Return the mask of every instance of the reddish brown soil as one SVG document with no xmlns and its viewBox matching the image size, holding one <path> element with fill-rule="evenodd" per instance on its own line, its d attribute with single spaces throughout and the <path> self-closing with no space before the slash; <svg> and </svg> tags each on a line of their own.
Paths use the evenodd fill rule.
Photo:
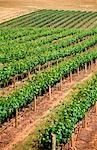
<svg viewBox="0 0 97 150">
<path fill-rule="evenodd" d="M 2 22 L 6 20 L 8 20 L 19 15 L 26 13 L 30 11 L 34 11 L 40 9 L 56 9 L 71 10 L 92 11 L 97 11 L 96 7 L 97 5 L 97 1 L 95 0 L 67 0 L 69 1 L 61 0 L 55 0 L 57 1 L 53 0 L 24 0 L 26 1 L 22 0 L 0 0 L 0 22 Z"/>
<path fill-rule="evenodd" d="M 0 129 L 0 150 L 11 150 L 14 144 L 18 143 L 19 142 L 24 140 L 29 134 L 33 132 L 35 126 L 41 119 L 41 118 L 45 117 L 48 113 L 48 112 L 65 99 L 65 97 L 74 89 L 72 89 L 75 85 L 76 83 L 80 83 L 85 81 L 83 80 L 87 80 L 92 76 L 95 69 L 95 67 L 92 68 L 94 68 L 94 71 L 90 69 L 88 71 L 86 75 L 84 72 L 84 70 L 80 72 L 80 76 L 78 78 L 77 74 L 74 74 L 73 77 L 73 81 L 71 84 L 69 78 L 64 80 L 63 83 L 62 90 L 59 90 L 60 85 L 58 84 L 57 83 L 56 87 L 52 88 L 52 96 L 51 100 L 49 100 L 48 93 L 44 94 L 44 96 L 37 99 L 37 109 L 35 113 L 33 110 L 33 104 L 31 104 L 27 107 L 23 109 L 19 113 L 18 119 L 19 123 L 19 124 L 18 128 L 14 128 L 15 124 L 14 118 L 12 119 L 8 122 L 4 123 L 4 124 Z"/>
<path fill-rule="evenodd" d="M 64 146 L 63 144 L 62 147 L 59 147 L 59 150 L 61 149 L 62 150 L 72 150 L 70 149 L 79 150 L 97 150 L 97 114 L 95 108 L 95 107 L 94 105 L 88 113 L 87 113 L 86 117 L 85 121 L 86 119 L 86 126 L 84 129 L 82 126 L 82 122 L 84 121 L 80 121 L 77 126 L 75 130 L 75 132 L 73 136 L 74 146 L 74 148 L 71 148 L 71 144 L 70 144 L 71 142 L 68 144 Z"/>
<path fill-rule="evenodd" d="M 81 129 L 79 134 L 76 134 L 77 140 L 76 138 L 75 144 L 75 148 L 76 146 L 77 150 L 97 150 L 97 114 L 95 112 L 95 106 L 94 109 L 93 107 L 87 115 L 86 118 L 86 128 L 81 128 L 81 125 L 80 127 Z"/>
</svg>

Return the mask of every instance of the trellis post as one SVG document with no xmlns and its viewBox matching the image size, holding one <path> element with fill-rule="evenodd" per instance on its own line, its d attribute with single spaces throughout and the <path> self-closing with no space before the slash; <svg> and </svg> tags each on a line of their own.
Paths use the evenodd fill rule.
<svg viewBox="0 0 97 150">
<path fill-rule="evenodd" d="M 96 110 L 96 115 L 97 113 L 97 100 L 95 105 L 96 109 L 95 107 Z"/>
<path fill-rule="evenodd" d="M 49 98 L 51 101 L 51 86 L 49 84 Z"/>
<path fill-rule="evenodd" d="M 14 88 L 16 84 L 15 83 L 16 79 L 15 81 L 15 76 L 13 79 L 13 86 Z"/>
<path fill-rule="evenodd" d="M 85 73 L 87 73 L 87 63 L 85 63 Z"/>
<path fill-rule="evenodd" d="M 50 62 L 48 62 L 48 68 L 50 68 Z"/>
<path fill-rule="evenodd" d="M 60 83 L 60 90 L 62 90 L 62 78 L 61 76 Z"/>
<path fill-rule="evenodd" d="M 41 65 L 39 65 L 38 71 L 40 72 Z"/>
<path fill-rule="evenodd" d="M 74 142 L 74 132 L 71 137 L 71 147 L 74 148 L 75 147 Z"/>
<path fill-rule="evenodd" d="M 91 71 L 93 68 L 93 60 L 91 60 Z"/>
<path fill-rule="evenodd" d="M 56 135 L 54 134 L 52 134 L 52 150 L 56 150 Z"/>
<path fill-rule="evenodd" d="M 15 121 L 15 126 L 17 129 L 18 125 L 18 109 L 16 108 Z"/>
<path fill-rule="evenodd" d="M 95 62 L 97 68 L 97 58 L 95 61 Z"/>
<path fill-rule="evenodd" d="M 57 66 L 58 64 L 58 59 L 57 61 Z"/>
<path fill-rule="evenodd" d="M 85 115 L 83 120 L 82 121 L 82 127 L 85 128 L 86 128 L 86 115 Z"/>
<path fill-rule="evenodd" d="M 34 96 L 34 111 L 36 111 L 36 96 Z"/>
<path fill-rule="evenodd" d="M 79 68 L 78 66 L 77 72 L 78 78 L 79 76 Z"/>
<path fill-rule="evenodd" d="M 31 76 L 30 72 L 28 72 L 28 76 L 29 80 L 31 80 Z"/>
<path fill-rule="evenodd" d="M 70 72 L 70 81 L 72 84 L 72 72 Z"/>
</svg>

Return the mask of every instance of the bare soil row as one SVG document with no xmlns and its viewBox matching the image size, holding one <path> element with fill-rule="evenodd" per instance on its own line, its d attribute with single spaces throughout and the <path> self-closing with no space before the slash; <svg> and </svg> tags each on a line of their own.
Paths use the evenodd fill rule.
<svg viewBox="0 0 97 150">
<path fill-rule="evenodd" d="M 90 1 L 85 0 L 81 1 L 83 0 L 77 0 L 79 1 L 74 0 L 70 0 L 66 1 L 62 0 L 58 1 L 60 0 L 53 1 L 55 0 L 50 0 L 46 1 L 42 0 L 33 0 L 35 1 L 29 0 L 13 0 L 15 1 L 9 0 L 0 0 L 0 22 L 3 22 L 10 19 L 22 14 L 34 11 L 41 9 L 57 9 L 68 10 L 72 10 L 89 11 L 96 11 L 97 9 L 96 10 L 97 2 L 94 0 L 88 0 Z"/>
</svg>

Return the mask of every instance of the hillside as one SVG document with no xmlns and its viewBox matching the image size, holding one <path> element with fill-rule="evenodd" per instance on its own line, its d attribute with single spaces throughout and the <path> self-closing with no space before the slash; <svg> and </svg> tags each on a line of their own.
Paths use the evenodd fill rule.
<svg viewBox="0 0 97 150">
<path fill-rule="evenodd" d="M 96 130 L 97 122 L 97 68 L 97 0 L 20 0 L 0 0 L 0 150 L 50 150 L 54 147 L 63 150 L 75 149 L 80 150 L 96 150 L 95 138 L 97 134 Z"/>
<path fill-rule="evenodd" d="M 26 1 L 22 0 L 0 0 L 0 22 L 3 22 L 10 19 L 23 14 L 34 11 L 41 9 L 55 9 L 68 10 L 72 10 L 89 11 L 96 11 L 96 7 L 97 3 L 95 0 L 67 0 L 69 1 L 59 0 L 61 1 L 57 0 L 56 1 L 54 0 L 24 0 Z"/>
</svg>

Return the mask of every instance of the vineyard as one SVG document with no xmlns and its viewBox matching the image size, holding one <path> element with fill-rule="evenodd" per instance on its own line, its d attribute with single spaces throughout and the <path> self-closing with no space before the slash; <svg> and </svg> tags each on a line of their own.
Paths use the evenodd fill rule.
<svg viewBox="0 0 97 150">
<path fill-rule="evenodd" d="M 96 63 L 97 55 L 97 46 L 96 48 L 97 40 L 97 30 L 93 29 L 92 30 L 72 29 L 67 29 L 65 30 L 61 28 L 52 28 L 50 31 L 46 28 L 33 28 L 28 28 L 23 28 L 22 27 L 20 31 L 19 28 L 13 29 L 4 29 L 6 30 L 1 29 L 0 42 L 0 88 L 1 86 L 0 95 L 1 95 L 0 100 L 0 120 L 1 124 L 14 116 L 16 111 L 26 106 L 33 101 L 35 102 L 33 106 L 36 111 L 35 98 L 39 96 L 43 95 L 44 93 L 49 91 L 50 95 L 51 100 L 51 95 L 50 91 L 52 87 L 56 85 L 58 82 L 62 82 L 62 80 L 70 76 L 72 81 L 72 75 L 76 72 L 80 72 L 85 66 L 85 69 L 91 67 L 89 66 Z M 62 141 L 60 139 L 58 143 Z M 46 144 L 46 140 L 45 143 L 47 146 L 48 144 Z"/>
<path fill-rule="evenodd" d="M 72 138 L 73 132 L 74 134 L 76 124 L 84 118 L 85 119 L 86 114 L 89 109 L 95 105 L 97 98 L 97 12 L 76 11 L 50 10 L 40 10 L 16 18 L 5 22 L 0 24 L 0 150 L 12 149 L 12 147 L 7 147 L 11 143 L 16 144 L 21 136 L 18 139 L 16 143 L 14 143 L 14 139 L 23 132 L 24 138 L 29 135 L 31 128 L 35 126 L 38 119 L 45 115 L 51 108 L 51 111 L 47 117 L 45 122 L 44 120 L 36 127 L 34 137 L 31 135 L 31 139 L 26 142 L 27 147 L 19 145 L 20 147 L 15 148 L 15 150 L 22 150 L 30 149 L 34 150 L 41 149 L 49 150 L 52 146 L 52 135 L 55 135 L 56 146 L 60 147 L 63 142 L 65 146 Z M 42 123 L 43 126 L 39 125 Z"/>
<path fill-rule="evenodd" d="M 97 26 L 97 12 L 90 12 L 82 11 L 84 12 L 78 11 L 72 11 L 66 10 L 68 11 L 60 10 L 42 10 L 34 12 L 33 12 L 16 18 L 5 22 L 0 24 L 0 27 L 24 27 L 28 26 L 33 27 L 53 27 L 72 28 L 96 28 Z"/>
</svg>

